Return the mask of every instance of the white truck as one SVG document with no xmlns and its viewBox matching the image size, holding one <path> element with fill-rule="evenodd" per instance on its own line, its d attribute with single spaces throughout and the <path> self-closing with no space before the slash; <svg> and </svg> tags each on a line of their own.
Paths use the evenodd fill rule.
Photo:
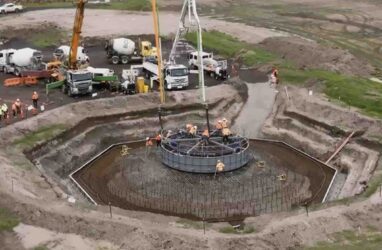
<svg viewBox="0 0 382 250">
<path fill-rule="evenodd" d="M 183 65 L 175 64 L 170 64 L 164 66 L 162 73 L 163 73 L 164 85 L 165 89 L 169 90 L 176 89 L 181 89 L 189 87 L 189 78 L 188 80 L 189 71 L 187 67 Z M 158 66 L 156 62 L 153 58 L 144 61 L 142 65 L 143 67 L 143 72 L 146 76 L 146 78 L 154 78 L 158 82 Z"/>
<path fill-rule="evenodd" d="M 17 76 L 22 76 L 23 72 L 30 71 L 41 71 L 45 70 L 45 66 L 42 61 L 43 57 L 41 51 L 36 50 L 29 48 L 22 49 L 17 50 L 13 49 L 4 50 L 0 51 L 0 62 L 1 70 L 5 73 L 12 73 Z"/>
<path fill-rule="evenodd" d="M 18 13 L 16 12 L 21 12 L 23 10 L 23 6 L 21 5 L 17 5 L 13 3 L 8 3 L 6 4 L 5 4 L 1 6 L 0 7 L 0 13 L 3 14 L 15 12 Z"/>
<path fill-rule="evenodd" d="M 156 48 L 152 46 L 151 42 L 147 41 L 140 41 L 137 47 L 135 41 L 125 38 L 115 38 L 117 39 L 112 39 L 106 42 L 105 49 L 106 50 L 108 59 L 110 60 L 112 64 L 117 64 L 121 63 L 123 64 L 127 64 L 132 61 L 142 61 L 144 57 L 150 57 L 156 55 Z"/>
<path fill-rule="evenodd" d="M 67 96 L 81 95 L 92 94 L 93 90 L 92 83 L 93 85 L 93 78 L 92 73 L 86 70 L 67 70 L 65 73 L 66 80 L 62 88 L 63 93 L 69 95 Z"/>
<path fill-rule="evenodd" d="M 64 45 L 63 45 L 59 47 L 54 51 L 53 55 L 55 59 L 60 61 L 64 61 L 68 60 L 70 52 L 70 46 Z M 80 64 L 84 64 L 89 62 L 89 57 L 86 52 L 86 51 L 83 47 L 79 46 L 77 50 L 77 60 Z"/>
<path fill-rule="evenodd" d="M 221 79 L 221 80 L 225 80 L 230 77 L 229 76 L 227 70 L 227 64 L 228 66 L 227 60 L 220 60 L 218 61 L 213 58 L 213 54 L 212 53 L 202 52 L 202 59 L 204 71 L 210 76 L 218 80 Z M 198 52 L 196 51 L 189 54 L 189 65 L 191 69 L 197 69 L 199 64 L 198 56 Z"/>
</svg>

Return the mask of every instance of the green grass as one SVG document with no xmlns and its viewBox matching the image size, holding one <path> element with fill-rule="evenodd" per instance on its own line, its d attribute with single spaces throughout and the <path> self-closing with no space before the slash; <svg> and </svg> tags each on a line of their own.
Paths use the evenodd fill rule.
<svg viewBox="0 0 382 250">
<path fill-rule="evenodd" d="M 227 226 L 219 229 L 219 232 L 226 234 L 250 234 L 255 232 L 255 231 L 254 227 L 250 226 L 251 227 L 246 227 L 242 230 L 240 230 L 236 229 L 231 226 Z"/>
<path fill-rule="evenodd" d="M 267 64 L 277 65 L 279 67 L 281 82 L 300 85 L 305 84 L 308 80 L 312 80 L 318 84 L 323 84 L 324 93 L 331 99 L 337 102 L 339 101 L 347 106 L 357 107 L 364 114 L 375 117 L 382 118 L 382 84 L 370 80 L 365 78 L 347 76 L 325 70 L 316 69 L 304 70 L 298 69 L 293 66 L 293 62 L 286 61 L 269 52 L 250 44 L 240 41 L 229 35 L 217 31 L 203 32 L 203 45 L 205 50 L 214 52 L 225 57 L 235 58 L 240 57 L 245 65 L 249 66 Z M 192 43 L 196 45 L 196 33 L 188 33 L 185 38 Z"/>
<path fill-rule="evenodd" d="M 33 250 L 49 250 L 49 248 L 43 245 L 39 245 L 41 246 L 34 247 Z"/>
<path fill-rule="evenodd" d="M 126 0 L 128 1 L 106 3 L 104 4 L 91 4 L 87 3 L 85 8 L 89 9 L 93 8 L 98 9 L 110 9 L 121 10 L 144 11 L 150 11 L 151 9 L 151 2 L 148 0 Z M 48 2 L 44 3 L 28 3 L 24 4 L 25 8 L 37 9 L 35 8 L 75 8 L 75 5 L 71 2 Z"/>
<path fill-rule="evenodd" d="M 268 63 L 277 59 L 275 55 L 248 43 L 242 42 L 231 36 L 227 34 L 221 32 L 215 31 L 203 32 L 203 46 L 204 50 L 213 52 L 225 57 L 240 57 L 247 66 L 259 65 L 260 64 Z M 196 32 L 186 34 L 186 39 L 193 44 L 196 45 L 197 37 Z"/>
<path fill-rule="evenodd" d="M 25 38 L 28 40 L 32 43 L 34 47 L 40 48 L 44 48 L 56 46 L 59 44 L 62 39 L 66 38 L 65 32 L 59 29 L 52 27 L 43 32 L 35 32 Z"/>
<path fill-rule="evenodd" d="M 280 67 L 280 77 L 283 82 L 294 84 L 302 84 L 309 80 L 314 80 L 323 84 L 324 84 L 324 93 L 330 98 L 342 102 L 349 106 L 355 107 L 361 110 L 364 114 L 375 117 L 382 118 L 382 84 L 370 80 L 365 78 L 348 76 L 343 75 L 333 72 L 322 70 L 300 70 L 292 68 L 286 68 Z"/>
<path fill-rule="evenodd" d="M 331 237 L 330 242 L 318 242 L 315 246 L 311 247 L 303 248 L 306 250 L 335 250 L 339 249 L 350 250 L 380 250 L 382 245 L 382 234 L 376 231 L 371 228 L 368 228 L 368 231 L 363 233 L 357 233 L 353 231 L 346 230 L 335 234 Z"/>
<path fill-rule="evenodd" d="M 66 126 L 62 124 L 57 124 L 47 127 L 43 127 L 36 131 L 26 135 L 22 138 L 17 140 L 13 143 L 15 146 L 20 147 L 24 149 L 28 149 L 32 148 L 37 145 L 37 144 L 48 140 L 59 134 L 65 130 Z"/>
<path fill-rule="evenodd" d="M 203 229 L 203 222 L 199 221 L 195 221 L 186 219 L 182 219 L 184 218 L 178 220 L 175 222 L 179 224 L 183 226 L 181 227 L 188 228 L 199 229 Z M 206 228 L 208 227 L 208 223 L 206 223 Z"/>
<path fill-rule="evenodd" d="M 19 220 L 7 210 L 2 208 L 0 208 L 0 233 L 3 231 L 10 231 L 16 226 L 19 224 Z"/>
</svg>

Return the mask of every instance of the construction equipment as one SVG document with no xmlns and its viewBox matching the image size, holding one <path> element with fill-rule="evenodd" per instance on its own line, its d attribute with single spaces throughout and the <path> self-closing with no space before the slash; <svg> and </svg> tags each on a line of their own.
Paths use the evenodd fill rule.
<svg viewBox="0 0 382 250">
<path fill-rule="evenodd" d="M 61 46 L 55 50 L 53 54 L 55 61 L 67 62 L 69 58 L 70 52 L 70 46 L 64 45 Z M 77 49 L 77 53 L 76 57 L 77 65 L 81 65 L 85 64 L 89 62 L 89 57 L 86 52 L 86 50 L 81 46 L 80 45 Z"/>
<path fill-rule="evenodd" d="M 17 76 L 26 76 L 25 71 L 43 71 L 45 68 L 42 61 L 43 57 L 41 51 L 36 50 L 29 48 L 25 48 L 16 50 L 15 49 L 1 50 L 0 53 L 0 64 L 1 70 L 5 73 L 12 73 Z"/>
<path fill-rule="evenodd" d="M 68 59 L 68 68 L 64 74 L 66 80 L 62 87 L 63 92 L 71 96 L 81 94 L 91 94 L 93 90 L 92 85 L 92 73 L 86 70 L 79 70 L 79 66 L 77 56 L 80 40 L 80 36 L 83 22 L 85 6 L 85 0 L 79 0 L 77 3 L 76 13 L 74 22 L 72 39 L 71 44 L 70 51 Z"/>
<path fill-rule="evenodd" d="M 189 31 L 189 29 L 196 26 L 197 40 L 197 52 L 198 56 L 197 59 L 199 63 L 200 67 L 198 67 L 199 73 L 199 87 L 201 90 L 202 101 L 205 102 L 206 100 L 204 81 L 204 66 L 202 62 L 202 53 L 203 49 L 202 42 L 202 30 L 199 18 L 197 11 L 196 2 L 195 0 L 184 0 L 184 3 L 182 9 L 179 23 L 176 35 L 173 44 L 169 57 L 169 64 L 176 64 L 175 60 L 176 52 L 177 45 L 181 37 L 184 33 Z M 186 22 L 186 17 L 188 13 L 188 22 Z"/>
<path fill-rule="evenodd" d="M 213 78 L 217 80 L 224 80 L 228 79 L 229 76 L 227 70 L 228 64 L 227 60 L 220 60 L 218 61 L 213 58 L 213 54 L 212 53 L 202 52 L 202 61 L 206 74 Z M 190 68 L 198 69 L 200 60 L 198 58 L 198 52 L 191 52 L 189 56 L 189 64 Z"/>
<path fill-rule="evenodd" d="M 139 41 L 137 47 L 135 42 L 129 39 L 125 38 L 118 38 L 114 39 L 108 40 L 105 46 L 105 50 L 107 51 L 107 56 L 110 60 L 112 64 L 119 64 L 117 63 L 127 64 L 132 61 L 142 61 L 144 57 L 149 57 L 156 56 L 157 52 L 157 48 L 152 46 L 151 42 L 147 41 Z"/>
</svg>

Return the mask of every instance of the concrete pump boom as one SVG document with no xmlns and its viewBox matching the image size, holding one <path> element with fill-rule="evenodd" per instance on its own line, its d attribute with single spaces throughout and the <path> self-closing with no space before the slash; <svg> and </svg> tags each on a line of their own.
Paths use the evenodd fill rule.
<svg viewBox="0 0 382 250">
<path fill-rule="evenodd" d="M 188 12 L 188 22 L 190 26 L 197 26 L 197 46 L 199 65 L 198 69 L 199 71 L 199 87 L 202 92 L 202 98 L 203 102 L 206 102 L 205 86 L 204 81 L 204 71 L 202 55 L 203 48 L 202 43 L 202 30 L 199 17 L 197 11 L 196 0 L 185 0 L 182 9 L 179 23 L 178 28 L 170 54 L 169 59 L 169 64 L 175 64 L 175 60 L 176 48 L 180 38 L 183 32 L 189 28 L 186 25 L 186 16 Z"/>
<path fill-rule="evenodd" d="M 80 42 L 80 38 L 82 27 L 84 16 L 85 5 L 86 1 L 84 0 L 79 0 L 77 3 L 77 7 L 76 12 L 73 29 L 72 39 L 70 49 L 69 59 L 68 63 L 70 69 L 76 69 L 78 68 L 77 61 L 77 55 L 78 47 Z"/>
</svg>

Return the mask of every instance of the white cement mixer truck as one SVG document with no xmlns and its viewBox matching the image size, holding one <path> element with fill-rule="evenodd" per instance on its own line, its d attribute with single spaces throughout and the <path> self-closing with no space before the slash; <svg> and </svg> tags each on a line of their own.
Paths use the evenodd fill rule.
<svg viewBox="0 0 382 250">
<path fill-rule="evenodd" d="M 142 61 L 144 57 L 148 57 L 155 56 L 157 52 L 155 47 L 152 46 L 151 42 L 147 41 L 139 41 L 137 47 L 135 42 L 129 39 L 125 38 L 118 38 L 114 39 L 108 40 L 105 46 L 105 51 L 106 49 L 108 59 L 110 60 L 112 64 L 117 64 L 121 63 L 123 64 L 127 64 L 132 61 Z"/>
<path fill-rule="evenodd" d="M 45 66 L 42 61 L 43 57 L 41 51 L 36 50 L 29 48 L 22 48 L 24 49 L 13 50 L 15 49 L 4 50 L 0 51 L 0 62 L 1 70 L 5 73 L 12 73 L 17 76 L 27 75 L 23 72 L 34 71 L 41 71 L 45 69 Z"/>
<path fill-rule="evenodd" d="M 61 61 L 61 62 L 66 61 L 68 60 L 70 52 L 70 46 L 64 45 L 62 46 L 61 46 L 54 51 L 53 55 L 55 59 Z M 78 63 L 82 64 L 90 62 L 89 61 L 89 57 L 86 52 L 86 51 L 83 47 L 79 46 L 77 50 L 77 59 Z"/>
</svg>

